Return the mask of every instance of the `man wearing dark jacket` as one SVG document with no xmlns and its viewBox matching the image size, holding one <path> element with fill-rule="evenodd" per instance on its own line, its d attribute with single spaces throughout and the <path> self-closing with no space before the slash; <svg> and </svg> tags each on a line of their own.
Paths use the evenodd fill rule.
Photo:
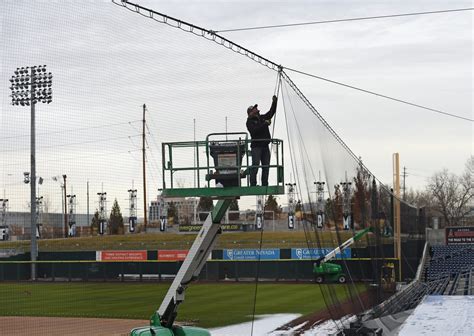
<svg viewBox="0 0 474 336">
<path fill-rule="evenodd" d="M 256 186 L 257 182 L 257 175 L 258 167 L 261 162 L 262 168 L 262 186 L 268 186 L 268 182 L 270 158 L 270 150 L 268 146 L 271 141 L 271 137 L 269 127 L 271 123 L 271 118 L 275 115 L 277 104 L 277 96 L 272 96 L 272 104 L 269 111 L 261 116 L 257 104 L 251 106 L 247 109 L 248 117 L 246 124 L 248 130 L 251 136 L 251 148 L 252 164 L 253 168 L 250 169 L 250 186 Z"/>
</svg>

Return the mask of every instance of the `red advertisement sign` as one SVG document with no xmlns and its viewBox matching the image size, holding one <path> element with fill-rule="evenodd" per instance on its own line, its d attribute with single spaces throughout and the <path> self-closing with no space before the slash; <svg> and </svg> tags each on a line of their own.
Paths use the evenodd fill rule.
<svg viewBox="0 0 474 336">
<path fill-rule="evenodd" d="M 446 228 L 446 242 L 448 245 L 453 244 L 473 244 L 474 242 L 474 227 L 450 227 Z"/>
<path fill-rule="evenodd" d="M 147 261 L 147 250 L 129 250 L 131 251 L 123 250 L 119 251 L 96 251 L 96 260 L 99 261 Z"/>
<path fill-rule="evenodd" d="M 188 253 L 188 250 L 159 250 L 158 253 L 158 260 L 173 261 L 181 261 L 185 259 Z"/>
</svg>

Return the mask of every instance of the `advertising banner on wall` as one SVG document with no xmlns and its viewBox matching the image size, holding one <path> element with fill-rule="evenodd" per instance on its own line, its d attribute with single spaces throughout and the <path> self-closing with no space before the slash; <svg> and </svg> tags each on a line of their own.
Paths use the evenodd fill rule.
<svg viewBox="0 0 474 336">
<path fill-rule="evenodd" d="M 276 260 L 280 259 L 280 249 L 261 249 L 263 250 L 255 249 L 223 249 L 223 260 Z"/>
<path fill-rule="evenodd" d="M 445 236 L 446 234 L 446 244 L 450 245 L 457 244 L 474 244 L 474 227 L 448 227 L 447 226 Z"/>
<path fill-rule="evenodd" d="M 96 251 L 96 260 L 99 261 L 147 261 L 147 251 L 143 250 L 119 250 L 115 251 L 109 250 L 111 251 Z"/>
<path fill-rule="evenodd" d="M 158 250 L 158 260 L 167 261 L 181 261 L 185 259 L 188 253 L 188 250 Z"/>
<path fill-rule="evenodd" d="M 184 225 L 179 225 L 179 232 L 198 232 L 202 229 L 202 224 L 194 224 L 186 225 L 182 224 Z M 228 232 L 231 231 L 242 231 L 242 225 L 240 224 L 221 224 L 220 228 L 224 231 Z"/>
<path fill-rule="evenodd" d="M 312 259 L 317 259 L 324 256 L 334 249 L 328 248 L 310 248 L 312 249 L 304 248 L 291 248 L 291 259 L 297 259 L 301 260 Z M 343 249 L 342 254 L 336 254 L 336 258 L 345 258 L 343 259 L 351 258 L 351 250 L 352 249 L 348 248 L 344 250 Z"/>
</svg>

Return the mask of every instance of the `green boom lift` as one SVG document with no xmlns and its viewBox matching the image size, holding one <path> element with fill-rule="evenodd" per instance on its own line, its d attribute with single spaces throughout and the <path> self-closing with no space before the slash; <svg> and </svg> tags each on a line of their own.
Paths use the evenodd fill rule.
<svg viewBox="0 0 474 336">
<path fill-rule="evenodd" d="M 369 227 L 358 232 L 354 236 L 343 243 L 324 256 L 320 258 L 314 263 L 313 272 L 315 276 L 316 283 L 331 282 L 346 283 L 346 275 L 343 273 L 341 265 L 336 264 L 327 262 L 337 257 L 335 256 L 340 253 L 345 249 L 353 244 L 358 241 L 369 232 L 373 232 L 373 228 Z"/>
<path fill-rule="evenodd" d="M 276 170 L 276 175 L 271 186 L 249 186 L 248 173 L 252 167 L 249 163 L 250 143 L 246 133 L 214 133 L 207 136 L 206 141 L 162 143 L 163 179 L 163 197 L 211 197 L 218 201 L 214 209 L 204 223 L 159 308 L 151 317 L 149 326 L 136 328 L 131 331 L 131 336 L 210 336 L 209 331 L 201 328 L 175 325 L 179 305 L 184 301 L 186 288 L 194 280 L 198 278 L 200 272 L 212 250 L 213 245 L 220 231 L 220 223 L 232 201 L 242 196 L 257 195 L 273 195 L 284 194 L 283 155 L 283 141 L 276 139 L 272 139 L 272 145 L 276 155 L 272 155 L 272 162 L 269 166 L 271 172 Z M 176 175 L 184 174 L 188 176 L 191 171 L 196 178 L 196 186 L 192 188 L 175 188 L 173 182 Z M 196 165 L 191 167 L 174 166 L 173 157 L 189 157 L 190 149 L 194 154 L 194 161 Z M 206 158 L 199 158 L 204 151 Z M 215 180 L 215 186 L 211 185 L 211 180 Z M 200 166 L 200 162 L 205 162 L 204 166 Z M 209 157 L 213 157 L 213 165 Z"/>
</svg>

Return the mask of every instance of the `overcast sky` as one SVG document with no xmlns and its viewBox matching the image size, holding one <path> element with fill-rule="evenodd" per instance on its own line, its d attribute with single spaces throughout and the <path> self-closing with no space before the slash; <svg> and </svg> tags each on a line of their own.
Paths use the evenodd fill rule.
<svg viewBox="0 0 474 336">
<path fill-rule="evenodd" d="M 192 140 L 195 118 L 197 141 L 202 139 L 210 132 L 224 132 L 226 116 L 228 131 L 245 131 L 246 107 L 257 102 L 262 109 L 268 108 L 275 88 L 276 73 L 205 39 L 171 28 L 124 9 L 108 1 L 19 1 L 0 2 L 1 29 L 0 118 L 0 185 L 13 211 L 26 211 L 29 198 L 28 186 L 23 184 L 23 171 L 29 171 L 29 108 L 10 105 L 9 79 L 17 67 L 44 63 L 53 74 L 53 103 L 37 105 L 37 154 L 38 174 L 46 179 L 38 192 L 49 199 L 51 211 L 61 211 L 60 186 L 50 177 L 68 174 L 68 193 L 78 194 L 78 211 L 86 212 L 86 182 L 90 181 L 91 213 L 97 206 L 97 191 L 106 190 L 110 201 L 116 197 L 123 208 L 127 208 L 127 190 L 133 186 L 142 191 L 140 137 L 143 102 L 148 105 L 148 198 L 153 199 L 161 185 L 161 142 Z M 279 64 L 313 74 L 469 118 L 473 119 L 473 12 L 452 13 L 263 30 L 222 33 L 225 37 Z M 473 151 L 473 126 L 471 122 L 452 118 L 369 95 L 287 71 L 290 77 L 352 150 L 381 181 L 392 182 L 392 153 L 399 151 L 402 165 L 408 169 L 407 186 L 418 190 L 426 186 L 426 178 L 444 167 L 458 174 Z M 218 30 L 243 27 L 472 7 L 471 1 L 168 1 L 137 1 L 142 5 L 209 29 Z M 286 138 L 282 118 L 277 120 L 276 136 Z M 186 161 L 190 157 L 183 154 L 177 160 Z M 183 179 L 182 183 L 187 186 L 193 181 Z"/>
</svg>

